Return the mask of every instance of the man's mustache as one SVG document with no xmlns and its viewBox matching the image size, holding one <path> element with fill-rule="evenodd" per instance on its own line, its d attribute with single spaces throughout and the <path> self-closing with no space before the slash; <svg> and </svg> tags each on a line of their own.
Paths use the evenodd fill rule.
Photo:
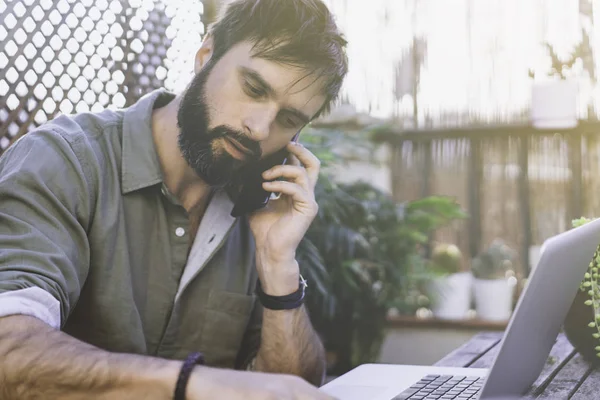
<svg viewBox="0 0 600 400">
<path fill-rule="evenodd" d="M 211 137 L 216 138 L 227 137 L 233 139 L 249 150 L 250 154 L 247 155 L 252 159 L 256 160 L 260 159 L 262 155 L 262 151 L 258 142 L 252 140 L 248 138 L 245 134 L 241 132 L 224 125 L 221 125 L 211 130 Z"/>
</svg>

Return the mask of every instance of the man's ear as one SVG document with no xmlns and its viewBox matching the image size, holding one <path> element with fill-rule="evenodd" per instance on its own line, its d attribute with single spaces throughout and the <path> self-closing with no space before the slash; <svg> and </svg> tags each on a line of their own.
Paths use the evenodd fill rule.
<svg viewBox="0 0 600 400">
<path fill-rule="evenodd" d="M 211 58 L 213 53 L 213 46 L 214 42 L 211 34 L 210 33 L 206 35 L 200 48 L 197 52 L 195 57 L 194 68 L 194 72 L 197 74 Z"/>
</svg>

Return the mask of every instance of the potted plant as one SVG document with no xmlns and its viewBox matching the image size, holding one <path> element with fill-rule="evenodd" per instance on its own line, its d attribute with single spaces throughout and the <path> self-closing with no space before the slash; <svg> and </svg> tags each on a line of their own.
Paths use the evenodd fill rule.
<svg viewBox="0 0 600 400">
<path fill-rule="evenodd" d="M 529 77 L 535 79 L 532 86 L 531 107 L 531 119 L 533 126 L 539 129 L 564 129 L 571 128 L 577 125 L 577 100 L 578 92 L 577 81 L 573 77 L 573 68 L 577 61 L 582 61 L 586 50 L 583 42 L 578 45 L 567 60 L 562 60 L 557 54 L 553 46 L 545 43 L 550 61 L 550 69 L 544 78 L 538 79 L 537 75 L 533 70 L 529 70 Z"/>
<path fill-rule="evenodd" d="M 509 279 L 516 259 L 516 254 L 512 249 L 500 240 L 495 240 L 487 249 L 479 254 L 472 262 L 472 271 L 474 278 L 473 292 L 477 315 L 479 319 L 494 321 L 508 321 L 512 312 L 514 287 L 515 289 L 515 279 Z"/>
<path fill-rule="evenodd" d="M 429 265 L 433 276 L 426 285 L 427 289 L 427 293 L 431 303 L 430 307 L 434 316 L 441 319 L 463 319 L 467 317 L 471 302 L 471 298 L 472 274 L 464 266 L 462 254 L 460 250 L 456 245 L 443 243 L 436 246 L 433 251 Z"/>
<path fill-rule="evenodd" d="M 563 328 L 567 338 L 577 351 L 589 362 L 595 365 L 600 365 L 600 283 L 598 279 L 599 275 L 600 253 L 600 246 L 592 256 L 590 264 L 574 300 L 566 317 Z M 573 221 L 573 227 L 577 227 L 592 220 L 584 218 Z"/>
<path fill-rule="evenodd" d="M 388 311 L 393 307 L 403 314 L 413 315 L 420 306 L 417 300 L 424 295 L 418 290 L 426 265 L 423 248 L 435 230 L 458 218 L 465 216 L 460 207 L 453 199 L 442 197 L 430 197 L 402 204 L 396 203 L 390 196 L 363 182 L 348 184 L 337 184 L 325 175 L 320 178 L 316 190 L 319 212 L 296 254 L 304 277 L 308 279 L 311 295 L 307 297 L 307 307 L 316 330 L 322 336 L 328 355 L 328 375 L 340 375 L 363 363 L 377 361 L 385 335 Z"/>
<path fill-rule="evenodd" d="M 434 196 L 405 203 L 398 203 L 388 194 L 376 188 L 373 183 L 359 182 L 340 184 L 334 177 L 335 167 L 343 164 L 346 154 L 340 151 L 352 143 L 355 147 L 370 148 L 374 145 L 369 140 L 370 133 L 365 131 L 348 134 L 342 126 L 335 125 L 321 128 L 309 127 L 302 132 L 302 143 L 322 161 L 322 169 L 315 191 L 319 212 L 298 249 L 296 254 L 302 273 L 309 285 L 306 305 L 313 325 L 325 344 L 328 362 L 327 375 L 340 375 L 363 363 L 377 361 L 385 337 L 388 313 L 392 310 L 404 315 L 415 315 L 417 309 L 427 305 L 427 299 L 421 290 L 422 284 L 428 275 L 424 248 L 433 232 L 457 219 L 465 218 L 466 214 L 454 199 Z"/>
</svg>

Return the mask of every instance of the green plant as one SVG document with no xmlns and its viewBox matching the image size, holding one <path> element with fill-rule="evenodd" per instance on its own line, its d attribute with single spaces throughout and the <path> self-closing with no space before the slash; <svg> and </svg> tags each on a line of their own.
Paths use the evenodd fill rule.
<svg viewBox="0 0 600 400">
<path fill-rule="evenodd" d="M 501 279 L 506 277 L 507 272 L 512 271 L 516 256 L 515 252 L 501 240 L 495 239 L 487 249 L 474 258 L 471 269 L 475 278 L 480 279 Z"/>
<path fill-rule="evenodd" d="M 600 284 L 599 279 L 600 251 L 600 245 L 596 250 L 593 256 L 583 279 L 580 285 L 580 291 L 587 294 L 584 304 L 592 307 L 593 311 L 592 321 L 589 322 L 588 326 L 593 329 L 592 337 L 597 340 L 598 344 L 595 348 L 596 356 L 600 358 Z M 580 218 L 572 222 L 573 229 L 593 220 L 586 218 Z"/>
<path fill-rule="evenodd" d="M 453 199 L 442 197 L 431 197 L 399 205 L 389 196 L 370 185 L 362 182 L 346 185 L 338 185 L 326 175 L 322 175 L 316 189 L 319 212 L 297 253 L 304 275 L 312 281 L 315 288 L 308 298 L 307 306 L 316 329 L 321 335 L 328 351 L 336 356 L 335 366 L 328 373 L 341 374 L 361 363 L 375 361 L 384 337 L 386 315 L 389 309 L 394 307 L 405 313 L 415 313 L 421 293 L 418 289 L 420 280 L 426 273 L 423 246 L 428 242 L 430 234 L 440 227 L 465 216 L 460 207 Z"/>
<path fill-rule="evenodd" d="M 565 80 L 574 73 L 573 69 L 578 62 L 582 64 L 584 70 L 587 71 L 592 81 L 595 81 L 595 74 L 593 64 L 593 59 L 590 60 L 590 53 L 591 55 L 589 35 L 582 27 L 582 39 L 569 54 L 567 59 L 562 59 L 558 55 L 554 46 L 547 42 L 543 44 L 550 60 L 550 68 L 546 75 L 552 78 L 557 78 L 561 80 Z M 535 78 L 536 74 L 532 69 L 529 69 L 528 74 L 530 78 Z"/>
<path fill-rule="evenodd" d="M 431 256 L 430 265 L 431 271 L 436 275 L 441 276 L 457 273 L 463 271 L 462 254 L 459 248 L 453 244 L 442 243 L 437 245 L 434 249 Z"/>
<path fill-rule="evenodd" d="M 455 200 L 444 197 L 431 197 L 401 204 L 369 183 L 337 184 L 329 167 L 338 166 L 349 160 L 373 163 L 375 144 L 371 142 L 369 128 L 349 133 L 342 126 L 321 128 L 308 127 L 302 133 L 300 141 L 322 161 L 322 170 L 315 191 L 319 212 L 297 251 L 297 257 L 303 276 L 310 282 L 306 305 L 315 329 L 321 336 L 331 360 L 328 374 L 339 375 L 362 363 L 376 361 L 385 333 L 387 312 L 392 308 L 403 314 L 414 314 L 427 300 L 420 290 L 421 283 L 430 276 L 424 254 L 431 235 L 438 228 L 466 216 Z"/>
</svg>

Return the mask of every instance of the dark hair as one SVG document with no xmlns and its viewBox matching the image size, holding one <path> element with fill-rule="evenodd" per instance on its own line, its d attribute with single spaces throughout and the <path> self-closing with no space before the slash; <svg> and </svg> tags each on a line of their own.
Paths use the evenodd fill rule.
<svg viewBox="0 0 600 400">
<path fill-rule="evenodd" d="M 242 41 L 249 41 L 253 43 L 254 56 L 300 68 L 307 72 L 306 76 L 314 77 L 314 82 L 322 77 L 324 82 L 323 93 L 327 99 L 323 107 L 317 115 L 329 110 L 331 104 L 337 97 L 348 68 L 348 62 L 345 50 L 347 42 L 339 31 L 329 10 L 322 0 L 235 0 L 229 4 L 222 16 L 209 29 L 214 42 L 213 57 L 217 61 L 233 46 Z"/>
</svg>

